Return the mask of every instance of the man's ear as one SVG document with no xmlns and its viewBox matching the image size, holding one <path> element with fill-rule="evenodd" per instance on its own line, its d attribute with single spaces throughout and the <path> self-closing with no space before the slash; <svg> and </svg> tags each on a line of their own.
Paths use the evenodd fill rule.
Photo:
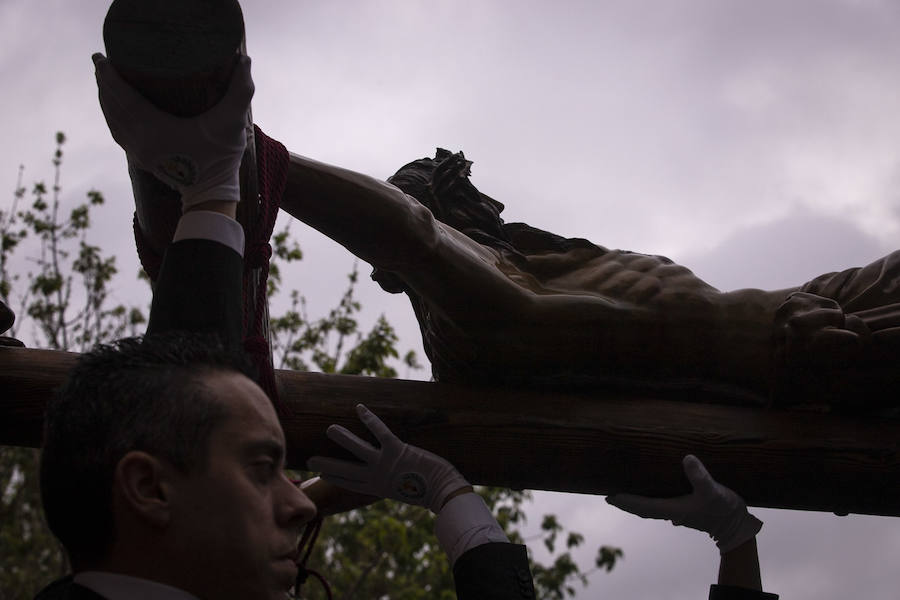
<svg viewBox="0 0 900 600">
<path fill-rule="evenodd" d="M 130 451 L 118 461 L 115 471 L 114 486 L 122 501 L 132 513 L 158 527 L 166 527 L 171 517 L 171 493 L 170 470 L 163 461 L 148 453 L 141 451 Z"/>
</svg>

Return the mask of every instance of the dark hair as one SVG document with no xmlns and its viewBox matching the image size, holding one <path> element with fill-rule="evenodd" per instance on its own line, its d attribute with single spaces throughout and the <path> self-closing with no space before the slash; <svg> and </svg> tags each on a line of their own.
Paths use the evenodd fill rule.
<svg viewBox="0 0 900 600">
<path fill-rule="evenodd" d="M 406 164 L 387 180 L 407 194 L 415 198 L 430 210 L 436 219 L 456 229 L 475 241 L 503 252 L 513 261 L 522 261 L 527 255 L 551 252 L 563 253 L 576 249 L 606 252 L 606 249 L 582 238 L 566 238 L 535 228 L 523 223 L 505 223 L 500 214 L 505 209 L 502 203 L 479 191 L 470 181 L 472 161 L 466 159 L 463 152 L 453 153 L 438 147 L 434 158 L 423 158 Z"/>
<path fill-rule="evenodd" d="M 504 208 L 503 204 L 480 192 L 469 180 L 472 162 L 466 159 L 463 152 L 452 153 L 444 148 L 437 148 L 434 159 L 426 157 L 408 163 L 386 180 L 427 208 L 437 220 L 450 226 L 479 243 L 496 248 L 514 256 L 519 255 L 504 230 L 504 224 L 500 214 Z M 402 275 L 374 267 L 371 276 L 384 290 L 393 293 L 409 293 L 416 311 L 417 301 L 412 298 L 414 294 L 403 280 Z"/>
<path fill-rule="evenodd" d="M 438 148 L 434 158 L 424 158 L 409 163 L 388 179 L 389 182 L 416 199 L 430 210 L 436 219 L 458 230 L 476 241 L 489 245 L 503 247 L 515 253 L 503 229 L 503 220 L 499 217 L 504 208 L 503 204 L 480 192 L 469 180 L 472 162 L 466 159 L 463 152 L 452 153 L 442 148 Z"/>
<path fill-rule="evenodd" d="M 49 527 L 65 547 L 74 561 L 95 561 L 106 556 L 115 534 L 112 512 L 112 481 L 117 462 L 129 451 L 141 450 L 166 460 L 184 473 L 205 467 L 207 439 L 213 428 L 227 416 L 224 407 L 209 392 L 204 383 L 207 376 L 219 372 L 239 372 L 251 375 L 245 357 L 224 348 L 217 338 L 180 332 L 173 332 L 138 338 L 127 338 L 108 345 L 99 345 L 81 356 L 58 394 L 48 405 L 45 418 L 44 444 L 41 455 L 40 480 L 43 507 Z"/>
</svg>

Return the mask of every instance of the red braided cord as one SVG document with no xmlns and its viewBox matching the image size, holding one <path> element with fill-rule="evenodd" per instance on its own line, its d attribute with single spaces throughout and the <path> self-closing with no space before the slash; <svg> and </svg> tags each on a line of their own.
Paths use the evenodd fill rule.
<svg viewBox="0 0 900 600">
<path fill-rule="evenodd" d="M 319 517 L 307 524 L 301 539 L 298 545 L 298 554 L 306 550 L 302 557 L 297 559 L 298 573 L 294 589 L 295 597 L 299 598 L 300 589 L 307 579 L 310 574 L 318 579 L 324 590 L 328 600 L 332 600 L 332 593 L 329 585 L 323 575 L 314 570 L 307 568 L 306 565 L 311 554 L 318 536 L 320 532 L 323 521 L 323 517 Z"/>
<path fill-rule="evenodd" d="M 243 309 L 244 321 L 242 325 L 244 347 L 256 366 L 259 374 L 259 384 L 272 400 L 279 414 L 284 415 L 287 408 L 278 398 L 270 349 L 263 329 L 267 324 L 264 319 L 269 262 L 272 252 L 269 242 L 286 185 L 289 162 L 289 153 L 281 143 L 265 135 L 258 126 L 254 125 L 257 166 L 259 205 L 256 223 L 243 223 L 245 238 L 245 250 L 243 280 Z M 137 250 L 142 267 L 152 281 L 156 281 L 163 257 L 155 252 L 142 232 L 135 213 L 134 230 Z M 180 208 L 177 204 L 171 203 L 159 207 L 160 214 L 171 236 L 180 217 Z M 254 291 L 252 281 L 253 269 L 260 269 L 259 285 Z M 248 317 L 254 304 L 261 309 L 255 312 L 255 318 L 251 324 Z"/>
<path fill-rule="evenodd" d="M 289 153 L 283 144 L 265 135 L 258 126 L 254 125 L 254 136 L 256 144 L 257 170 L 257 181 L 259 197 L 259 207 L 256 223 L 244 226 L 246 238 L 243 293 L 245 349 L 254 360 L 258 369 L 260 385 L 272 400 L 278 413 L 286 417 L 287 407 L 278 397 L 271 355 L 264 329 L 268 324 L 262 307 L 266 306 L 267 280 L 272 249 L 269 243 L 274 227 L 283 194 L 286 186 L 289 161 Z M 251 298 L 252 286 L 252 270 L 260 269 L 259 283 L 255 291 L 255 300 Z M 253 324 L 245 322 L 254 304 L 257 308 Z"/>
<path fill-rule="evenodd" d="M 330 586 L 328 584 L 323 575 L 314 570 L 310 569 L 305 569 L 305 574 L 313 576 L 319 580 L 322 586 L 328 600 L 333 600 L 333 597 Z M 299 594 L 299 588 L 297 592 Z"/>
</svg>

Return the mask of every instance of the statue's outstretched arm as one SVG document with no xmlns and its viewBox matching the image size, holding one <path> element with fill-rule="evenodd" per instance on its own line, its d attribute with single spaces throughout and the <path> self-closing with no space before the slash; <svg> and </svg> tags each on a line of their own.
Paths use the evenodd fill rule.
<svg viewBox="0 0 900 600">
<path fill-rule="evenodd" d="M 473 305 L 479 306 L 479 319 L 501 317 L 528 310 L 535 294 L 521 286 L 497 267 L 497 255 L 451 227 L 437 221 L 426 207 L 393 185 L 364 174 L 320 162 L 292 153 L 287 188 L 281 207 L 288 213 L 341 244 L 356 256 L 381 269 L 398 273 L 409 286 L 422 296 L 438 300 L 437 304 L 449 313 L 469 314 Z"/>
<path fill-rule="evenodd" d="M 477 242 L 450 226 L 435 219 L 430 210 L 395 186 L 372 177 L 292 154 L 287 186 L 282 208 L 377 268 L 397 274 L 411 291 L 424 299 L 444 342 L 458 361 L 490 364 L 485 367 L 527 372 L 537 368 L 591 371 L 605 368 L 633 373 L 651 372 L 665 361 L 691 377 L 702 375 L 696 356 L 719 356 L 713 368 L 727 370 L 737 363 L 754 378 L 768 368 L 771 309 L 766 306 L 741 320 L 756 325 L 710 341 L 722 328 L 726 310 L 715 302 L 716 290 L 700 283 L 680 284 L 678 277 L 669 279 L 647 299 L 639 300 L 645 294 L 616 292 L 614 283 L 620 277 L 636 279 L 628 288 L 633 291 L 660 278 L 627 260 L 641 260 L 620 251 L 604 257 L 609 260 L 592 271 L 573 276 L 579 281 L 566 287 L 546 287 L 497 250 Z M 675 269 L 690 274 L 686 269 L 644 257 L 663 271 Z M 759 314 L 768 311 L 769 317 L 758 324 Z"/>
</svg>

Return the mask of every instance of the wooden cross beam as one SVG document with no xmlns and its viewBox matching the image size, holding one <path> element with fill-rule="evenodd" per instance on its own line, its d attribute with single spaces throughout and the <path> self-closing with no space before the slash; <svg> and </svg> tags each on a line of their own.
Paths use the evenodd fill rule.
<svg viewBox="0 0 900 600">
<path fill-rule="evenodd" d="M 280 394 L 290 413 L 282 420 L 288 443 L 290 467 L 301 468 L 312 454 L 341 454 L 323 435 L 328 424 L 339 423 L 362 435 L 353 407 L 363 401 L 403 439 L 447 458 L 473 483 L 518 488 L 601 494 L 620 491 L 662 496 L 678 495 L 688 489 L 680 469 L 680 458 L 687 453 L 699 455 L 716 479 L 741 494 L 752 506 L 900 516 L 900 420 L 728 406 L 677 400 L 659 394 L 600 391 L 589 395 L 471 387 L 434 383 L 277 371 Z M 55 351 L 0 347 L 0 444 L 37 447 L 40 443 L 43 407 L 78 355 Z"/>
</svg>

